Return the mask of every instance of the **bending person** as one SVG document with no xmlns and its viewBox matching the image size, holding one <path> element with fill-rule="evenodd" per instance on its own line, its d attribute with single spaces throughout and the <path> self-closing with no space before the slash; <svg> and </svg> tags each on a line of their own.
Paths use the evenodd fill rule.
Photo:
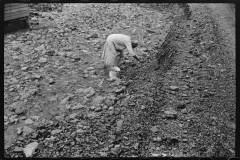
<svg viewBox="0 0 240 160">
<path fill-rule="evenodd" d="M 126 35 L 120 34 L 112 34 L 108 36 L 104 45 L 103 54 L 102 52 L 102 57 L 104 60 L 104 66 L 109 72 L 110 81 L 111 80 L 113 80 L 117 78 L 117 72 L 121 71 L 120 70 L 119 66 L 122 58 L 123 56 L 123 50 L 126 49 L 128 50 L 129 54 L 133 56 L 134 58 L 140 62 L 140 61 L 137 55 L 134 53 L 133 48 L 135 48 L 138 46 L 138 42 L 135 40 L 136 41 L 132 41 L 130 37 Z"/>
</svg>

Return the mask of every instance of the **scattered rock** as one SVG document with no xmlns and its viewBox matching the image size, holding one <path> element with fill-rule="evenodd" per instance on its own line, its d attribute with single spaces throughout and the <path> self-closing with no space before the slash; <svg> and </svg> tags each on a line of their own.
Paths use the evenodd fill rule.
<svg viewBox="0 0 240 160">
<path fill-rule="evenodd" d="M 156 31 L 147 29 L 146 31 L 149 33 L 156 33 Z"/>
<path fill-rule="evenodd" d="M 17 134 L 21 134 L 22 132 L 22 128 L 20 127 L 18 128 L 17 129 Z"/>
<path fill-rule="evenodd" d="M 165 157 L 168 155 L 164 153 L 163 154 L 162 152 L 162 156 Z"/>
<path fill-rule="evenodd" d="M 85 97 L 88 98 L 92 97 L 95 93 L 95 92 L 94 88 L 90 87 L 89 87 L 85 89 L 80 88 L 77 92 L 79 93 L 83 93 L 87 96 Z"/>
<path fill-rule="evenodd" d="M 107 110 L 108 108 L 109 107 L 105 105 L 101 108 L 104 110 Z"/>
<path fill-rule="evenodd" d="M 44 46 L 45 45 L 41 45 L 33 50 L 38 51 L 40 51 L 45 49 Z"/>
<path fill-rule="evenodd" d="M 167 118 L 172 119 L 176 119 L 177 117 L 177 112 L 173 110 L 167 110 L 169 111 L 164 111 L 164 116 Z"/>
<path fill-rule="evenodd" d="M 131 32 L 131 34 L 136 34 L 136 30 L 138 29 L 133 29 Z"/>
<path fill-rule="evenodd" d="M 109 113 L 109 115 L 113 115 L 114 114 L 114 110 L 110 110 Z"/>
<path fill-rule="evenodd" d="M 180 102 L 176 105 L 178 109 L 182 109 L 186 108 L 186 104 L 182 102 Z"/>
<path fill-rule="evenodd" d="M 111 149 L 111 153 L 115 155 L 115 156 L 119 156 L 118 155 L 120 151 L 120 148 L 119 147 L 115 147 Z"/>
<path fill-rule="evenodd" d="M 188 97 L 188 95 L 183 93 L 183 94 L 180 95 L 183 97 Z"/>
<path fill-rule="evenodd" d="M 232 122 L 226 122 L 228 128 L 230 128 L 236 130 L 236 124 Z"/>
<path fill-rule="evenodd" d="M 94 78 L 95 76 L 96 78 L 97 72 L 95 70 L 91 70 L 90 72 L 89 70 L 89 75 L 92 75 L 90 76 Z"/>
<path fill-rule="evenodd" d="M 98 152 L 101 158 L 102 157 L 107 157 L 107 153 L 105 152 Z"/>
<path fill-rule="evenodd" d="M 124 92 L 125 88 L 126 87 L 122 87 L 117 89 L 116 88 L 115 93 L 119 94 Z"/>
<path fill-rule="evenodd" d="M 37 132 L 33 132 L 31 137 L 32 139 L 36 139 L 38 135 L 38 133 Z"/>
<path fill-rule="evenodd" d="M 62 130 L 58 129 L 54 130 L 52 130 L 51 133 L 51 135 L 54 135 L 62 132 Z"/>
<path fill-rule="evenodd" d="M 41 75 L 35 74 L 34 77 L 34 79 L 40 79 L 41 77 Z"/>
<path fill-rule="evenodd" d="M 49 50 L 51 51 L 47 51 L 46 50 L 45 55 L 52 56 L 56 53 L 55 52 L 54 50 Z"/>
<path fill-rule="evenodd" d="M 152 156 L 155 157 L 159 157 L 161 154 L 152 153 Z"/>
<path fill-rule="evenodd" d="M 186 134 L 189 132 L 186 130 L 184 130 L 183 133 Z"/>
<path fill-rule="evenodd" d="M 43 57 L 39 57 L 41 58 L 37 61 L 40 63 L 44 63 L 47 62 L 47 58 Z"/>
<path fill-rule="evenodd" d="M 147 48 L 140 48 L 140 51 L 145 52 L 149 51 L 148 50 Z"/>
<path fill-rule="evenodd" d="M 96 107 L 95 106 L 91 106 L 90 108 L 91 110 L 95 110 Z"/>
<path fill-rule="evenodd" d="M 110 106 L 108 110 L 113 110 L 115 108 L 111 106 L 111 108 Z"/>
<path fill-rule="evenodd" d="M 26 71 L 28 69 L 27 65 L 26 67 L 22 67 L 21 69 L 22 71 Z"/>
<path fill-rule="evenodd" d="M 12 92 L 14 91 L 14 88 L 11 88 L 7 91 Z"/>
<path fill-rule="evenodd" d="M 50 78 L 48 83 L 50 84 L 54 84 L 56 82 L 51 78 Z"/>
<path fill-rule="evenodd" d="M 25 124 L 32 124 L 33 122 L 30 118 L 26 120 L 25 119 Z"/>
<path fill-rule="evenodd" d="M 52 148 L 53 146 L 52 142 L 51 144 L 48 145 L 48 147 Z"/>
<path fill-rule="evenodd" d="M 56 54 L 63 57 L 64 56 L 65 56 L 66 53 L 64 52 L 59 52 Z"/>
<path fill-rule="evenodd" d="M 77 113 L 74 113 L 70 115 L 69 116 L 70 119 L 74 119 L 77 115 Z"/>
<path fill-rule="evenodd" d="M 153 126 L 150 130 L 154 133 L 158 131 L 158 130 L 157 126 Z"/>
<path fill-rule="evenodd" d="M 94 33 L 95 34 L 87 35 L 86 39 L 94 38 L 98 38 L 98 34 Z"/>
<path fill-rule="evenodd" d="M 71 29 L 67 28 L 65 28 L 65 32 L 71 32 Z"/>
<path fill-rule="evenodd" d="M 22 152 L 23 150 L 23 148 L 21 147 L 15 147 L 14 150 L 14 152 Z"/>
<path fill-rule="evenodd" d="M 117 123 L 117 131 L 120 131 L 123 124 L 124 120 L 119 120 L 115 123 Z"/>
<path fill-rule="evenodd" d="M 56 118 L 55 116 L 56 120 L 64 120 L 64 117 L 62 116 L 56 116 Z"/>
<path fill-rule="evenodd" d="M 179 126 L 179 127 L 183 127 L 184 125 L 180 123 Z"/>
<path fill-rule="evenodd" d="M 73 95 L 70 95 L 66 97 L 60 102 L 60 105 L 63 105 L 67 103 L 67 101 L 68 101 L 73 98 Z"/>
<path fill-rule="evenodd" d="M 71 57 L 73 53 L 71 52 L 66 52 L 66 57 Z"/>
<path fill-rule="evenodd" d="M 18 121 L 17 117 L 16 119 L 17 115 L 14 115 L 9 118 L 10 123 L 13 123 Z"/>
<path fill-rule="evenodd" d="M 25 113 L 25 109 L 23 108 L 18 108 L 15 110 L 15 114 L 20 115 Z"/>
<path fill-rule="evenodd" d="M 233 149 L 229 149 L 229 151 L 233 154 L 235 154 L 235 151 Z"/>
<path fill-rule="evenodd" d="M 25 139 L 22 137 L 18 137 L 18 141 L 23 141 Z"/>
<path fill-rule="evenodd" d="M 178 91 L 179 89 L 179 87 L 175 86 L 169 86 L 169 89 L 172 91 Z"/>
<path fill-rule="evenodd" d="M 121 109 L 117 108 L 115 108 L 114 111 L 114 115 L 119 115 L 121 111 Z"/>
<path fill-rule="evenodd" d="M 181 141 L 183 142 L 184 142 L 184 143 L 188 141 L 189 140 L 185 138 Z"/>
<path fill-rule="evenodd" d="M 23 136 L 26 136 L 34 131 L 33 129 L 27 126 L 24 126 L 23 129 Z"/>
<path fill-rule="evenodd" d="M 97 107 L 95 110 L 95 112 L 99 112 L 103 110 L 102 109 L 101 107 Z"/>
<path fill-rule="evenodd" d="M 137 150 L 139 146 L 139 143 L 138 142 L 134 144 L 133 147 L 133 148 Z"/>
<path fill-rule="evenodd" d="M 206 98 L 213 96 L 214 96 L 214 92 L 209 91 L 205 90 L 204 89 L 203 97 Z"/>
<path fill-rule="evenodd" d="M 79 129 L 75 131 L 78 133 L 82 133 L 86 132 L 82 129 Z"/>
<path fill-rule="evenodd" d="M 187 109 L 185 108 L 181 110 L 181 113 L 186 114 L 188 113 Z"/>
<path fill-rule="evenodd" d="M 85 107 L 81 104 L 79 103 L 70 109 L 75 110 L 80 109 Z"/>
<path fill-rule="evenodd" d="M 37 142 L 35 142 L 28 144 L 23 150 L 24 154 L 25 152 L 26 157 L 32 157 L 32 156 L 34 152 L 36 148 L 37 150 L 38 144 Z"/>
<path fill-rule="evenodd" d="M 146 107 L 143 105 L 142 104 L 141 110 L 145 109 Z"/>
<path fill-rule="evenodd" d="M 116 102 L 117 98 L 113 95 L 112 94 L 110 95 L 105 99 L 105 103 L 107 106 L 111 106 Z"/>
<path fill-rule="evenodd" d="M 88 74 L 84 74 L 83 77 L 84 78 L 88 78 L 90 76 Z"/>
<path fill-rule="evenodd" d="M 97 96 L 93 99 L 92 104 L 96 106 L 100 106 L 100 105 L 105 99 L 106 98 L 101 96 Z"/>
<path fill-rule="evenodd" d="M 96 69 L 93 67 L 89 67 L 85 70 L 90 71 Z"/>
<path fill-rule="evenodd" d="M 155 142 L 161 142 L 162 140 L 162 138 L 160 137 L 154 137 L 153 140 Z"/>
<path fill-rule="evenodd" d="M 31 116 L 31 118 L 38 121 L 38 119 L 41 117 L 39 116 Z"/>
</svg>

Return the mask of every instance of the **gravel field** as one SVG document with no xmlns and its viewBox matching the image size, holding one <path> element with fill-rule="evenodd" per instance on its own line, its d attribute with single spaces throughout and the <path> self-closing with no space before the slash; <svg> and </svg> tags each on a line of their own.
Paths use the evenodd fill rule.
<svg viewBox="0 0 240 160">
<path fill-rule="evenodd" d="M 4 135 L 5 157 L 35 157 L 39 158 L 48 157 L 222 157 L 229 158 L 235 156 L 236 106 L 235 45 L 235 4 L 220 3 L 182 4 L 123 4 L 119 3 L 67 4 L 45 4 L 31 5 L 30 20 L 31 29 L 4 35 Z M 137 39 L 140 43 L 136 51 L 143 63 L 139 63 L 127 54 L 121 64 L 120 80 L 113 82 L 108 82 L 104 73 L 101 55 L 104 43 L 107 36 L 114 33 L 128 34 L 133 39 Z"/>
</svg>

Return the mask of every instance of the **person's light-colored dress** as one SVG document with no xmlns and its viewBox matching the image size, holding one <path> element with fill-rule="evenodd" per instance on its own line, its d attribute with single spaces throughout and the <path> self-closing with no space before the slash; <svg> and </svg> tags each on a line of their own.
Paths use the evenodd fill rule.
<svg viewBox="0 0 240 160">
<path fill-rule="evenodd" d="M 122 51 L 127 48 L 128 52 L 133 56 L 134 55 L 136 55 L 133 50 L 131 42 L 131 38 L 129 36 L 121 34 L 112 34 L 108 36 L 105 43 L 102 55 L 103 60 L 104 58 L 105 65 L 110 66 L 108 67 L 119 66 L 121 58 L 123 57 L 123 55 Z"/>
</svg>

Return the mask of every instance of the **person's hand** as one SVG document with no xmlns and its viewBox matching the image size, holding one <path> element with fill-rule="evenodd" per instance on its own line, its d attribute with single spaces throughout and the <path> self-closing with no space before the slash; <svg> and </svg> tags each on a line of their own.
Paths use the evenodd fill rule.
<svg viewBox="0 0 240 160">
<path fill-rule="evenodd" d="M 141 63 L 141 62 L 137 55 L 132 56 L 140 63 Z"/>
</svg>

